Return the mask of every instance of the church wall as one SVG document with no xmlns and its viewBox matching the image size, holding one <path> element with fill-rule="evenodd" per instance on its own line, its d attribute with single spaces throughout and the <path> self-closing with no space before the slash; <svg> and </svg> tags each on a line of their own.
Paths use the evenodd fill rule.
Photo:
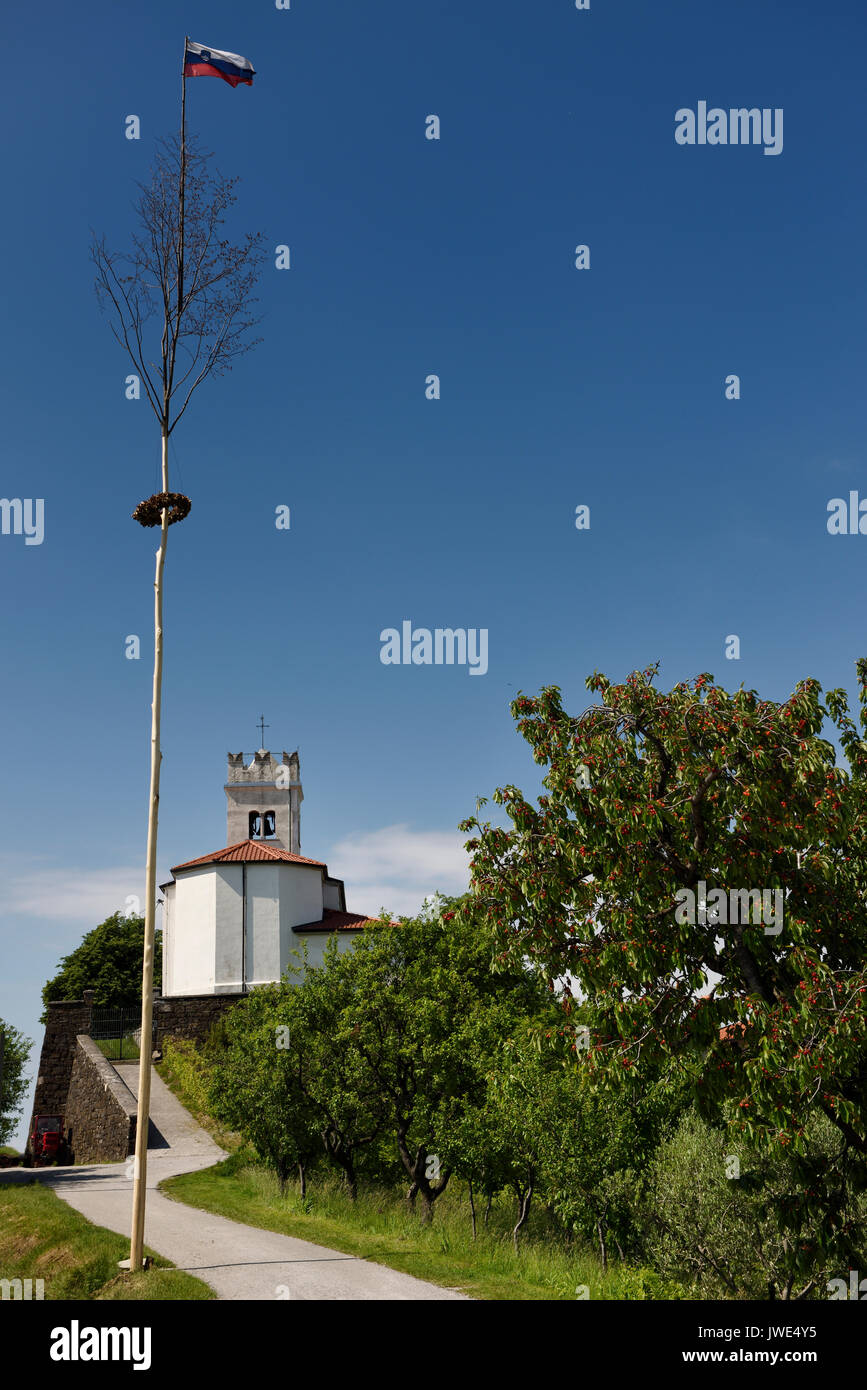
<svg viewBox="0 0 867 1390">
<path fill-rule="evenodd" d="M 306 933 L 292 933 L 292 941 L 290 949 L 295 949 L 303 952 L 303 942 L 307 947 L 307 963 L 310 968 L 316 968 L 322 964 L 326 945 L 333 935 L 337 935 L 338 951 L 342 953 L 352 948 L 358 936 L 357 932 L 345 932 L 335 933 L 319 931 Z"/>
<path fill-rule="evenodd" d="M 215 988 L 216 877 L 212 867 L 189 871 L 177 879 L 171 914 L 170 964 L 168 974 L 169 993 L 182 995 L 213 992 Z M 178 922 L 184 925 L 178 931 Z"/>
<path fill-rule="evenodd" d="M 282 897 L 279 871 L 283 866 L 277 863 L 253 863 L 248 865 L 247 880 L 247 981 L 248 987 L 280 978 L 280 916 Z"/>
<path fill-rule="evenodd" d="M 345 911 L 345 896 L 343 882 L 332 878 L 323 880 L 323 904 L 325 908 L 341 911 Z"/>
<path fill-rule="evenodd" d="M 215 939 L 214 943 L 215 981 L 213 987 L 216 992 L 242 989 L 241 970 L 242 905 L 243 865 L 238 862 L 209 867 L 209 872 L 213 874 L 215 885 Z"/>
<path fill-rule="evenodd" d="M 170 992 L 172 973 L 174 928 L 175 924 L 174 910 L 174 897 L 176 884 L 173 880 L 162 888 L 163 896 L 163 904 L 161 930 L 162 934 L 162 978 L 160 984 L 160 992 L 164 994 Z"/>
<path fill-rule="evenodd" d="M 299 941 L 292 929 L 296 926 L 321 919 L 323 914 L 323 880 L 320 870 L 289 864 L 276 865 L 279 871 L 280 903 L 279 938 L 280 959 L 278 974 L 283 974 L 289 964 L 298 965 L 299 961 L 289 953 L 299 948 Z"/>
</svg>

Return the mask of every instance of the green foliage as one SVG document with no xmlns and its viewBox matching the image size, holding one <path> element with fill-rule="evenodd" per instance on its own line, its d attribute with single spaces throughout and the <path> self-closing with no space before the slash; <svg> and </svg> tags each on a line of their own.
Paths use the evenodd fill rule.
<svg viewBox="0 0 867 1390">
<path fill-rule="evenodd" d="M 477 1109 L 468 1112 L 452 1137 L 455 1170 L 486 1194 L 508 1187 L 517 1199 L 515 1239 L 526 1221 L 532 1195 L 539 1194 L 565 1230 L 598 1245 L 604 1269 L 612 1242 L 620 1255 L 641 1253 L 635 1217 L 641 1193 L 640 1171 L 649 1161 L 665 1126 L 671 1124 L 683 1107 L 682 1090 L 664 1077 L 605 1097 L 593 1090 L 580 1070 L 560 1063 L 550 1050 L 540 1050 L 528 1028 L 522 1037 L 508 1038 L 493 1055 L 486 1077 L 487 1090 Z"/>
<path fill-rule="evenodd" d="M 131 1007 L 141 1003 L 141 984 L 144 941 L 144 918 L 139 916 L 124 916 L 120 913 L 114 913 L 98 926 L 87 933 L 79 946 L 61 960 L 57 974 L 47 982 L 42 991 L 43 1004 L 70 999 L 81 999 L 84 989 L 94 989 L 94 1006 Z M 154 979 L 161 979 L 162 947 L 161 934 L 157 932 L 154 949 Z M 42 1023 L 47 1019 L 47 1011 L 42 1014 Z"/>
<path fill-rule="evenodd" d="M 450 1136 L 484 1095 L 486 1062 L 529 1011 L 538 1010 L 545 996 L 521 969 L 495 976 L 490 969 L 491 949 L 483 924 L 451 904 L 437 915 L 378 927 L 364 936 L 350 956 L 343 957 L 342 1042 L 358 1055 L 372 1093 L 381 1097 L 383 1116 L 409 1184 L 410 1201 L 421 1192 L 426 1213 L 445 1188 L 451 1171 L 447 1163 L 430 1163 L 447 1155 Z"/>
<path fill-rule="evenodd" d="M 255 990 L 233 1010 L 226 1024 L 226 1048 L 216 1068 L 210 1097 L 219 1117 L 239 1129 L 284 1180 L 295 1165 L 303 1172 L 322 1157 L 342 1172 L 349 1194 L 357 1194 L 359 1178 L 392 1181 L 402 1169 L 412 1202 L 420 1192 L 427 1212 L 446 1187 L 451 1170 L 439 1157 L 454 1148 L 449 1138 L 485 1090 L 485 1064 L 518 1019 L 543 1002 L 543 994 L 522 971 L 493 976 L 486 933 L 447 899 L 418 919 L 380 924 L 364 933 L 351 952 L 341 952 L 332 937 L 318 969 L 291 973 L 279 984 Z"/>
<path fill-rule="evenodd" d="M 239 1135 L 215 1121 L 210 1096 L 215 1063 L 213 1045 L 213 1038 L 220 1025 L 215 1025 L 210 1038 L 203 1046 L 189 1040 L 165 1038 L 162 1047 L 162 1058 L 157 1067 L 159 1073 L 183 1104 L 194 1116 L 198 1123 L 208 1130 L 218 1145 L 228 1152 L 236 1150 L 243 1141 Z"/>
<path fill-rule="evenodd" d="M 209 1099 L 213 1114 L 245 1136 L 276 1173 L 282 1186 L 295 1166 L 303 1172 L 316 1157 L 316 1117 L 303 1089 L 303 1067 L 306 1059 L 298 1039 L 296 993 L 288 982 L 258 988 L 240 1001 L 224 1022 L 221 1047 L 210 1081 Z M 297 1042 L 294 1050 L 283 1046 L 283 1032 L 287 1027 Z"/>
<path fill-rule="evenodd" d="M 570 1068 L 551 1071 L 540 1116 L 543 1126 L 543 1180 L 549 1203 L 567 1229 L 589 1241 L 597 1243 L 604 1268 L 613 1246 L 621 1257 L 641 1255 L 641 1238 L 637 1220 L 643 1188 L 642 1174 L 653 1155 L 664 1129 L 674 1121 L 684 1106 L 681 1091 L 667 1076 L 646 1079 L 648 1085 L 621 1089 L 607 1096 L 592 1088 L 585 1075 Z"/>
<path fill-rule="evenodd" d="M 545 793 L 533 807 L 514 785 L 500 789 L 493 798 L 507 809 L 511 829 L 470 820 L 474 899 L 498 935 L 500 964 L 530 958 L 550 982 L 570 976 L 587 1001 L 593 1042 L 581 1068 L 598 1088 L 618 1089 L 639 1066 L 676 1064 L 706 1117 L 728 1116 L 745 1139 L 773 1151 L 803 1145 L 812 1108 L 818 1106 L 857 1150 L 867 1155 L 867 854 L 867 661 L 858 661 L 861 733 L 849 719 L 844 691 L 830 691 L 823 706 L 818 681 L 806 680 L 780 705 L 743 688 L 730 695 L 706 673 L 665 693 L 654 688 L 656 668 L 634 673 L 620 686 L 597 674 L 586 683 L 603 698 L 577 719 L 564 712 L 557 687 L 545 687 L 537 698 L 518 696 L 511 709 L 539 764 L 546 766 Z M 762 924 L 677 923 L 676 892 L 703 882 L 711 889 L 781 889 L 786 895 L 783 933 L 766 933 Z M 836 726 L 850 769 L 836 767 L 834 746 L 821 736 L 826 719 Z"/>
<path fill-rule="evenodd" d="M 741 1144 L 735 1154 L 723 1129 L 709 1126 L 694 1111 L 684 1116 L 676 1132 L 661 1144 L 651 1167 L 646 1215 L 646 1250 L 660 1274 L 694 1286 L 699 1297 L 772 1298 L 825 1298 L 827 1281 L 852 1267 L 863 1268 L 867 1248 L 864 1241 L 864 1167 L 850 1157 L 843 1179 L 838 1174 L 840 1135 L 825 1117 L 817 1113 L 808 1125 L 803 1154 L 783 1150 L 770 1156 Z"/>
<path fill-rule="evenodd" d="M 18 1030 L 0 1019 L 0 1034 L 4 1035 L 5 1043 L 2 1054 L 0 1081 L 0 1145 L 4 1144 L 16 1127 L 28 1083 L 24 1071 L 33 1043 Z"/>
</svg>

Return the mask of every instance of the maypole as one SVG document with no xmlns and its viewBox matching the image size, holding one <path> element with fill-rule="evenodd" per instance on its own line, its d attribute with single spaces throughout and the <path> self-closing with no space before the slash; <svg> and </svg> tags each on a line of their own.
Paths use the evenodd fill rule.
<svg viewBox="0 0 867 1390">
<path fill-rule="evenodd" d="M 154 660 L 151 731 L 150 788 L 147 841 L 145 914 L 142 977 L 142 1001 L 132 1221 L 129 1268 L 134 1271 L 142 1268 L 146 1198 L 147 1158 L 151 1089 L 154 951 L 155 932 L 158 817 L 161 759 L 161 706 L 163 655 L 163 580 L 171 502 L 177 502 L 169 493 L 168 460 L 169 415 L 173 381 L 171 371 L 164 378 L 163 418 L 161 424 L 161 450 L 162 498 L 149 500 L 160 504 L 160 544 L 157 552 L 154 588 Z M 176 290 L 176 330 L 183 311 L 185 176 L 186 170 L 185 110 L 187 36 L 185 36 L 182 66 L 178 234 Z M 165 323 L 164 356 L 171 325 Z M 171 519 L 180 519 L 175 505 Z M 149 524 L 145 516 L 137 516 L 145 524 Z"/>
<path fill-rule="evenodd" d="M 152 1060 L 155 925 L 157 897 L 157 850 L 161 760 L 161 704 L 163 665 L 163 592 L 168 528 L 189 514 L 190 499 L 169 489 L 168 440 L 199 385 L 208 377 L 228 369 L 235 357 L 254 345 L 241 341 L 258 320 L 247 312 L 264 255 L 262 234 L 249 235 L 238 245 L 213 237 L 226 207 L 235 200 L 229 184 L 208 179 L 207 157 L 195 151 L 188 158 L 185 109 L 187 76 L 214 76 L 233 86 L 252 85 L 256 70 L 244 56 L 205 47 L 185 37 L 181 81 L 181 122 L 178 160 L 172 143 L 157 155 L 151 187 L 144 189 L 137 209 L 146 235 L 135 240 L 133 255 L 120 256 L 107 249 L 103 238 L 93 237 L 90 255 L 97 269 L 96 290 L 100 308 L 110 314 L 114 336 L 129 355 L 161 427 L 161 491 L 141 502 L 131 514 L 143 526 L 161 528 L 154 581 L 154 657 L 152 697 L 140 1045 L 130 1255 L 121 1265 L 138 1271 L 143 1264 Z M 197 274 L 185 285 L 185 195 L 189 164 L 200 196 L 191 205 L 191 231 L 197 245 Z M 160 368 L 143 346 L 142 329 L 153 314 L 162 316 Z M 211 313 L 219 324 L 212 338 L 203 339 L 197 328 Z M 177 355 L 181 348 L 185 355 L 175 382 Z M 162 293 L 152 295 L 155 282 Z"/>
</svg>

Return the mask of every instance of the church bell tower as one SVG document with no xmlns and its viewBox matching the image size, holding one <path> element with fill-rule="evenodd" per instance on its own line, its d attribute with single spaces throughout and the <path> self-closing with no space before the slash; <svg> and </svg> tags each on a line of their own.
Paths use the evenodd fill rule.
<svg viewBox="0 0 867 1390">
<path fill-rule="evenodd" d="M 251 838 L 295 854 L 300 854 L 300 804 L 303 799 L 298 752 L 283 753 L 281 763 L 269 752 L 261 748 L 245 766 L 243 753 L 228 754 L 228 775 L 225 787 L 227 799 L 227 845 L 232 845 Z"/>
</svg>

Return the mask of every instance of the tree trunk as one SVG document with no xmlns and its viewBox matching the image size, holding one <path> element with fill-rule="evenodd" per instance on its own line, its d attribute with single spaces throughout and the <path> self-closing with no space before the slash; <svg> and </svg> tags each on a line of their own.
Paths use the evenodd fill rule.
<svg viewBox="0 0 867 1390">
<path fill-rule="evenodd" d="M 596 1225 L 600 1249 L 603 1274 L 607 1271 L 607 1253 L 604 1234 L 604 1226 L 601 1220 L 597 1220 Z"/>
<path fill-rule="evenodd" d="M 154 661 L 152 707 L 150 782 L 146 867 L 146 888 L 142 988 L 141 1032 L 131 1244 L 130 1251 L 130 1270 L 139 1270 L 142 1266 L 146 1188 L 147 1150 L 150 1103 L 152 1051 L 153 966 L 156 906 L 157 844 L 161 751 L 160 741 L 163 652 L 163 576 L 167 544 L 168 510 L 164 507 L 161 518 L 160 545 L 156 556 L 154 624 Z M 162 433 L 162 491 L 168 492 L 168 436 L 164 427 Z"/>
<path fill-rule="evenodd" d="M 351 1158 L 342 1159 L 338 1158 L 337 1161 L 342 1170 L 344 1183 L 345 1187 L 352 1202 L 355 1202 L 357 1198 L 357 1179 L 353 1163 Z"/>
<path fill-rule="evenodd" d="M 471 1181 L 469 1183 L 469 1198 L 471 1213 L 473 1240 L 475 1243 L 477 1236 L 477 1232 L 476 1213 L 474 1201 L 473 1185 Z"/>
<path fill-rule="evenodd" d="M 513 1230 L 513 1244 L 516 1254 L 518 1250 L 518 1236 L 528 1217 L 534 1188 L 532 1180 L 525 1190 L 518 1188 L 514 1189 L 518 1200 L 518 1220 Z"/>
<path fill-rule="evenodd" d="M 492 1203 L 492 1195 L 489 1191 L 487 1194 L 487 1200 L 484 1215 L 484 1225 L 487 1229 Z"/>
<path fill-rule="evenodd" d="M 416 1209 L 416 1197 L 420 1190 L 423 1194 L 427 1205 L 429 1201 L 427 1191 L 428 1184 L 424 1174 L 426 1155 L 424 1148 L 417 1148 L 414 1158 L 410 1153 L 407 1146 L 407 1134 L 405 1126 L 401 1126 L 398 1130 L 397 1138 L 398 1152 L 405 1170 L 411 1180 L 411 1184 L 407 1194 L 407 1204 L 410 1211 L 414 1213 Z"/>
<path fill-rule="evenodd" d="M 415 1210 L 416 1195 L 421 1192 L 423 1200 L 422 1220 L 427 1223 L 432 1220 L 434 1202 L 442 1193 L 448 1184 L 452 1172 L 448 1169 L 434 1186 L 426 1174 L 428 1152 L 424 1144 L 418 1147 L 413 1158 L 408 1151 L 405 1132 L 398 1132 L 398 1151 L 406 1172 L 411 1179 L 411 1185 L 407 1195 L 407 1202 L 411 1211 Z"/>
<path fill-rule="evenodd" d="M 298 1166 L 300 1193 L 302 1200 L 306 1197 L 306 1165 L 303 1161 L 299 1161 Z"/>
<path fill-rule="evenodd" d="M 342 1170 L 346 1187 L 353 1202 L 357 1199 L 357 1178 L 354 1166 L 354 1155 L 355 1149 L 345 1144 L 341 1135 L 333 1128 L 322 1131 L 322 1139 L 327 1155 Z"/>
</svg>

